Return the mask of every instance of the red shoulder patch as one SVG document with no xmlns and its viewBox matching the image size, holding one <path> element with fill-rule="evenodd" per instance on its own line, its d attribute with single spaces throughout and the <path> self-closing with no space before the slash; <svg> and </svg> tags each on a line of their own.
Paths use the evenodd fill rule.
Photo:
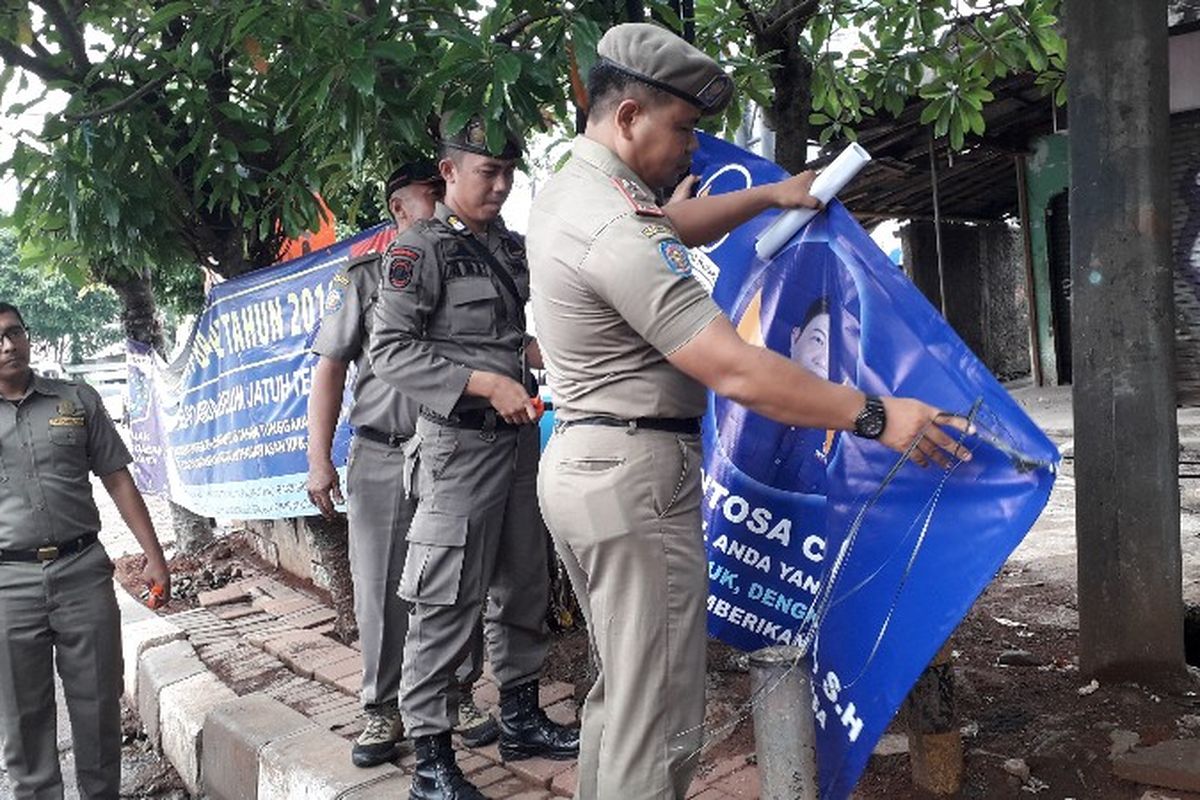
<svg viewBox="0 0 1200 800">
<path fill-rule="evenodd" d="M 409 285 L 416 267 L 423 257 L 423 252 L 419 249 L 413 247 L 393 244 L 388 250 L 386 257 L 386 273 L 389 285 L 394 289 L 403 289 Z"/>
<path fill-rule="evenodd" d="M 637 215 L 651 217 L 665 217 L 665 212 L 658 206 L 653 197 L 649 196 L 642 187 L 629 179 L 612 176 L 611 181 L 626 200 Z"/>
</svg>

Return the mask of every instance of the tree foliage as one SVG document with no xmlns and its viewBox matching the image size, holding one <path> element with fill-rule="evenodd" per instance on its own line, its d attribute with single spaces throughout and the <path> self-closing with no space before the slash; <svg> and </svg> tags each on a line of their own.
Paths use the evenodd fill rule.
<svg viewBox="0 0 1200 800">
<path fill-rule="evenodd" d="M 15 237 L 8 231 L 0 230 L 0 300 L 17 306 L 30 329 L 36 351 L 53 361 L 66 364 L 76 363 L 106 346 L 121 340 L 124 336 L 114 321 L 119 316 L 120 305 L 116 295 L 106 287 L 92 284 L 81 289 L 75 287 L 60 273 L 21 265 L 17 258 Z"/>
<path fill-rule="evenodd" d="M 197 264 L 230 276 L 274 262 L 283 238 L 315 226 L 320 193 L 340 220 L 357 221 L 362 204 L 397 160 L 434 147 L 430 130 L 441 111 L 456 129 L 474 112 L 484 115 L 492 143 L 499 143 L 505 123 L 525 133 L 537 130 L 572 132 L 585 74 L 602 31 L 615 22 L 648 15 L 680 31 L 692 6 L 698 44 L 730 67 L 740 91 L 737 102 L 711 126 L 729 131 L 741 124 L 744 102 L 761 104 L 778 135 L 779 161 L 792 170 L 801 167 L 810 138 L 848 135 L 866 115 L 897 110 L 917 92 L 927 104 L 923 118 L 957 147 L 982 131 L 989 82 L 1014 70 L 1033 69 L 1054 90 L 1060 81 L 1065 49 L 1054 27 L 1058 0 L 743 0 L 550 2 L 546 0 L 382 2 L 378 0 L 227 0 L 218 4 L 183 0 L 0 0 L 0 85 L 27 82 L 31 76 L 67 96 L 66 108 L 20 142 L 4 170 L 19 178 L 23 191 L 14 215 L 26 259 L 59 268 L 79 284 L 96 275 L 183 274 L 198 284 Z"/>
</svg>

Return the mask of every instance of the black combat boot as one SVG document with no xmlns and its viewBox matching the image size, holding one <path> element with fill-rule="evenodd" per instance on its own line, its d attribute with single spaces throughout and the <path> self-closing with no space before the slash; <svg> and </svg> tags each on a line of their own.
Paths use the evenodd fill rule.
<svg viewBox="0 0 1200 800">
<path fill-rule="evenodd" d="M 410 800 L 486 800 L 483 794 L 465 778 L 456 761 L 450 731 L 433 735 L 414 737 L 416 764 L 411 783 Z"/>
<path fill-rule="evenodd" d="M 579 732 L 577 728 L 564 726 L 551 722 L 538 704 L 538 681 L 534 680 L 501 692 L 500 737 L 499 751 L 503 761 L 514 761 L 540 757 L 556 760 L 576 759 L 579 751 Z"/>
</svg>

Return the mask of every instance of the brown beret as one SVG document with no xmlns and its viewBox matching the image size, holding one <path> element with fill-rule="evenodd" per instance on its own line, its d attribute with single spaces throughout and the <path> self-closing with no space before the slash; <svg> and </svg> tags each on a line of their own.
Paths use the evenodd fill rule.
<svg viewBox="0 0 1200 800">
<path fill-rule="evenodd" d="M 698 107 L 704 115 L 717 114 L 727 106 L 733 95 L 733 81 L 712 58 L 670 31 L 650 23 L 625 23 L 610 28 L 597 44 L 597 55 L 613 67 L 639 80 L 683 99 Z"/>
<path fill-rule="evenodd" d="M 503 149 L 497 153 L 490 150 L 488 146 L 485 125 L 479 117 L 472 116 L 460 131 L 449 135 L 447 131 L 450 114 L 445 112 L 441 118 L 439 130 L 442 145 L 469 152 L 504 160 L 516 160 L 522 156 L 523 148 L 519 139 L 509 130 L 505 130 L 505 143 Z"/>
<path fill-rule="evenodd" d="M 442 181 L 435 162 L 429 159 L 422 159 L 405 163 L 397 168 L 388 178 L 385 187 L 385 200 L 389 199 L 398 190 L 413 183 L 434 183 Z"/>
</svg>

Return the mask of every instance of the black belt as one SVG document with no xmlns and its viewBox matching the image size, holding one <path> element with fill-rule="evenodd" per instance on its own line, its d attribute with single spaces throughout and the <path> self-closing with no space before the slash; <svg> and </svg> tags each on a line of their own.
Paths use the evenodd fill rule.
<svg viewBox="0 0 1200 800">
<path fill-rule="evenodd" d="M 393 448 L 401 446 L 407 442 L 411 435 L 386 432 L 366 426 L 360 426 L 355 429 L 356 435 L 371 441 L 383 444 Z"/>
<path fill-rule="evenodd" d="M 437 424 L 452 427 L 472 430 L 487 431 L 519 427 L 506 421 L 493 409 L 479 409 L 456 412 L 447 417 L 426 409 L 421 409 L 421 416 Z"/>
<path fill-rule="evenodd" d="M 557 420 L 556 425 L 560 430 L 577 425 L 590 425 L 626 428 L 630 430 L 645 429 L 681 434 L 699 434 L 701 427 L 700 418 L 667 418 L 645 417 L 630 419 L 626 419 L 604 416 L 590 416 L 569 420 Z"/>
<path fill-rule="evenodd" d="M 98 541 L 98 533 L 91 532 L 57 545 L 49 545 L 27 550 L 0 550 L 0 562 L 47 562 L 80 552 Z"/>
</svg>

